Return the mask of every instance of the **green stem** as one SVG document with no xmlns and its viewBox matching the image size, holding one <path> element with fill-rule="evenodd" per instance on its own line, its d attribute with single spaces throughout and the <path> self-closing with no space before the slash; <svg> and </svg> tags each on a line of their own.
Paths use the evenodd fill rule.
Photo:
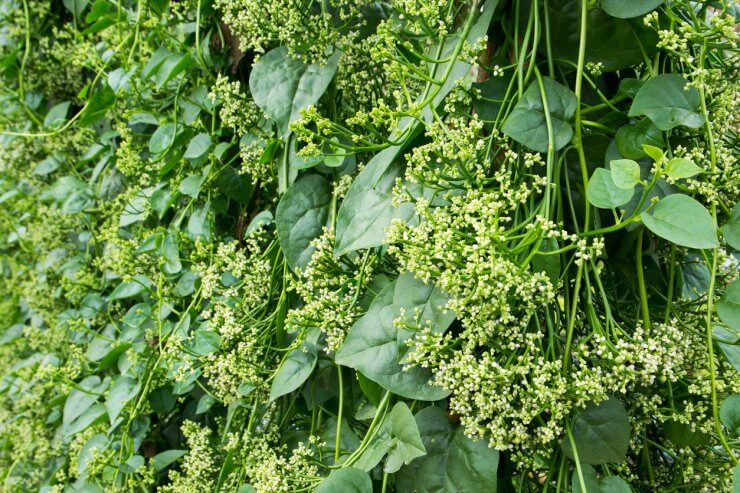
<svg viewBox="0 0 740 493">
<path fill-rule="evenodd" d="M 641 228 L 638 235 L 636 250 L 636 263 L 640 300 L 643 325 L 645 330 L 649 335 L 650 329 L 650 319 L 647 295 L 646 287 L 645 283 L 643 263 L 642 259 L 643 247 L 644 228 Z"/>
</svg>

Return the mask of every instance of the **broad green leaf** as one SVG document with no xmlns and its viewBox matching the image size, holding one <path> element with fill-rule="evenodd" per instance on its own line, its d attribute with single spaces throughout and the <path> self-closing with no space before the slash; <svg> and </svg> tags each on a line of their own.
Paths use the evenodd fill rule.
<svg viewBox="0 0 740 493">
<path fill-rule="evenodd" d="M 533 82 L 524 93 L 505 122 L 502 129 L 504 133 L 526 147 L 541 152 L 548 152 L 548 135 L 545 112 L 538 82 Z M 570 122 L 576 110 L 577 102 L 575 94 L 567 87 L 548 77 L 543 77 L 543 83 L 553 129 L 554 141 L 553 146 L 555 150 L 559 150 L 570 142 L 573 132 Z"/>
<path fill-rule="evenodd" d="M 194 60 L 190 53 L 183 54 L 181 53 L 173 53 L 167 57 L 159 67 L 156 76 L 156 83 L 158 88 L 162 87 L 180 73 L 194 64 Z"/>
<path fill-rule="evenodd" d="M 560 255 L 549 254 L 551 255 L 538 254 L 533 257 L 532 262 L 532 267 L 535 272 L 545 272 L 553 285 L 557 285 L 561 272 L 561 266 Z M 545 238 L 540 246 L 539 251 L 544 252 L 554 251 L 559 249 L 558 241 L 554 238 Z"/>
<path fill-rule="evenodd" d="M 630 124 L 619 128 L 615 138 L 618 151 L 625 158 L 638 160 L 648 155 L 646 151 L 646 146 L 657 147 L 663 145 L 663 140 L 662 131 L 649 120 L 644 120 L 634 124 Z"/>
<path fill-rule="evenodd" d="M 44 127 L 51 128 L 55 128 L 62 125 L 66 119 L 70 103 L 71 102 L 65 101 L 54 106 L 48 111 L 46 115 L 43 123 Z"/>
<path fill-rule="evenodd" d="M 717 304 L 717 313 L 721 320 L 733 331 L 740 332 L 740 280 L 736 279 L 727 287 L 724 294 Z"/>
<path fill-rule="evenodd" d="M 673 158 L 666 163 L 665 174 L 671 178 L 676 179 L 690 178 L 702 172 L 702 169 L 695 164 L 692 160 L 684 158 Z"/>
<path fill-rule="evenodd" d="M 585 409 L 577 411 L 572 422 L 572 431 L 579 458 L 582 463 L 597 465 L 607 463 L 617 463 L 622 461 L 626 455 L 630 440 L 631 430 L 628 416 L 621 402 L 613 396 L 598 404 L 589 404 Z M 562 443 L 563 448 L 567 456 L 574 460 L 574 454 L 569 440 L 565 438 Z"/>
<path fill-rule="evenodd" d="M 309 377 L 315 368 L 318 358 L 317 353 L 318 349 L 316 345 L 320 332 L 317 328 L 313 328 L 306 337 L 306 341 L 300 346 L 289 351 L 287 355 L 277 371 L 272 382 L 270 392 L 270 399 L 274 400 L 299 388 Z"/>
<path fill-rule="evenodd" d="M 148 147 L 150 152 L 155 155 L 161 154 L 169 149 L 174 142 L 177 134 L 181 129 L 174 123 L 166 123 L 158 128 L 151 136 Z"/>
<path fill-rule="evenodd" d="M 588 183 L 587 192 L 588 201 L 593 205 L 599 208 L 606 209 L 615 208 L 628 203 L 634 194 L 634 187 L 627 189 L 618 187 L 612 178 L 613 174 L 609 171 L 603 168 L 597 168 Z"/>
<path fill-rule="evenodd" d="M 441 407 L 429 406 L 418 412 L 415 417 L 422 441 L 427 452 L 425 456 L 419 457 L 410 464 L 401 468 L 396 477 L 397 491 L 424 493 L 488 493 L 497 491 L 497 473 L 500 454 L 484 440 L 475 441 L 465 436 L 462 428 L 454 426 Z"/>
<path fill-rule="evenodd" d="M 700 249 L 709 249 L 719 246 L 712 217 L 706 209 L 698 202 L 689 196 L 681 194 L 674 194 L 661 199 L 651 213 L 642 213 L 642 220 L 646 227 L 655 234 L 671 242 L 684 247 Z"/>
<path fill-rule="evenodd" d="M 339 209 L 337 217 L 335 255 L 342 255 L 351 251 L 382 245 L 386 237 L 385 230 L 395 218 L 407 221 L 414 215 L 413 204 L 407 203 L 394 207 L 392 203 L 392 191 L 397 178 L 403 174 L 403 166 L 394 161 L 399 153 L 399 147 L 389 147 L 374 156 L 352 183 Z"/>
<path fill-rule="evenodd" d="M 622 479 L 616 476 L 612 476 L 601 479 L 597 478 L 596 470 L 590 465 L 582 462 L 581 466 L 585 489 L 587 490 L 584 492 L 581 487 L 577 471 L 574 470 L 572 476 L 572 489 L 573 493 L 630 493 L 632 491 L 628 484 Z"/>
<path fill-rule="evenodd" d="M 77 460 L 77 470 L 81 477 L 87 477 L 87 468 L 96 456 L 104 452 L 107 448 L 109 444 L 108 438 L 104 433 L 99 433 L 94 435 L 87 440 L 80 451 Z"/>
<path fill-rule="evenodd" d="M 128 298 L 138 295 L 144 292 L 152 286 L 152 282 L 146 277 L 142 275 L 136 275 L 129 281 L 124 281 L 119 284 L 107 298 L 110 301 Z"/>
<path fill-rule="evenodd" d="M 139 381 L 130 377 L 124 376 L 120 376 L 115 379 L 106 399 L 106 408 L 111 424 L 115 423 L 119 415 L 127 403 L 131 400 L 137 397 L 140 387 Z"/>
<path fill-rule="evenodd" d="M 177 231 L 169 230 L 164 236 L 160 250 L 161 256 L 165 259 L 165 263 L 162 265 L 162 269 L 165 274 L 172 275 L 179 273 L 182 269 L 182 264 L 180 258 L 178 235 Z"/>
<path fill-rule="evenodd" d="M 720 409 L 720 416 L 722 423 L 731 435 L 740 436 L 740 394 L 735 393 L 726 398 L 723 402 Z"/>
<path fill-rule="evenodd" d="M 315 249 L 311 244 L 313 240 L 321 235 L 323 227 L 326 226 L 329 216 L 332 193 L 331 184 L 319 174 L 311 174 L 303 177 L 295 182 L 282 197 L 277 207 L 275 217 L 279 242 L 287 263 L 293 269 L 302 269 L 306 267 Z"/>
<path fill-rule="evenodd" d="M 85 378 L 77 384 L 77 388 L 72 389 L 66 399 L 63 410 L 63 424 L 69 424 L 77 419 L 94 404 L 98 401 L 99 395 L 104 389 L 104 385 L 98 376 L 93 375 Z"/>
<path fill-rule="evenodd" d="M 171 449 L 157 454 L 151 459 L 153 467 L 156 471 L 160 471 L 176 461 L 187 453 L 187 450 L 175 449 Z"/>
<path fill-rule="evenodd" d="M 717 342 L 717 344 L 727 360 L 736 371 L 740 371 L 740 331 L 732 331 L 718 324 L 714 325 L 713 334 L 714 338 Z"/>
<path fill-rule="evenodd" d="M 659 128 L 665 132 L 677 126 L 682 125 L 692 128 L 697 128 L 703 125 L 705 121 L 704 116 L 699 112 L 700 100 L 699 94 L 695 87 L 686 87 L 688 81 L 680 75 L 674 74 L 662 74 L 648 80 L 638 92 L 630 109 L 629 116 L 633 117 L 643 115 L 648 117 Z"/>
<path fill-rule="evenodd" d="M 736 250 L 740 250 L 740 202 L 738 202 L 733 209 L 730 219 L 725 224 L 722 229 L 723 236 L 728 245 L 729 245 Z"/>
<path fill-rule="evenodd" d="M 183 156 L 187 159 L 198 159 L 206 155 L 210 149 L 212 142 L 210 135 L 206 133 L 200 133 L 191 139 Z"/>
<path fill-rule="evenodd" d="M 207 412 L 216 402 L 215 398 L 208 394 L 203 394 L 198 401 L 195 413 L 200 414 Z"/>
<path fill-rule="evenodd" d="M 620 18 L 631 18 L 641 16 L 650 12 L 664 3 L 664 0 L 601 0 L 601 6 L 609 15 Z"/>
<path fill-rule="evenodd" d="M 368 473 L 353 467 L 344 467 L 342 468 L 333 470 L 319 485 L 315 491 L 317 493 L 373 493 L 372 483 Z"/>
<path fill-rule="evenodd" d="M 82 18 L 82 14 L 88 5 L 90 0 L 63 0 L 63 4 L 66 9 L 78 20 Z"/>
<path fill-rule="evenodd" d="M 341 55 L 341 51 L 335 51 L 325 63 L 307 64 L 290 56 L 286 47 L 277 47 L 266 54 L 253 66 L 249 79 L 249 87 L 255 103 L 271 118 L 277 123 L 280 133 L 285 137 L 289 131 L 289 124 L 300 117 L 300 110 L 317 103 L 336 73 Z"/>
<path fill-rule="evenodd" d="M 394 326 L 394 320 L 401 315 L 402 309 L 409 316 L 419 310 L 420 316 L 419 324 L 429 322 L 435 332 L 444 332 L 454 319 L 454 313 L 444 309 L 448 297 L 433 286 L 425 284 L 406 272 L 384 288 L 378 295 L 365 315 L 356 322 L 350 330 L 343 344 L 336 353 L 336 363 L 354 368 L 371 380 L 394 393 L 405 398 L 423 400 L 437 400 L 448 396 L 449 392 L 430 383 L 431 373 L 428 369 L 417 367 L 404 368 L 401 362 L 409 348 L 405 342 L 414 335 L 412 331 Z"/>
<path fill-rule="evenodd" d="M 386 418 L 390 435 L 392 438 L 392 445 L 385 463 L 384 472 L 389 473 L 395 473 L 404 465 L 410 464 L 413 460 L 426 454 L 426 450 L 421 439 L 418 428 L 413 415 L 405 403 L 399 402 L 393 408 Z"/>
<path fill-rule="evenodd" d="M 633 22 L 611 16 L 600 8 L 589 8 L 587 18 L 587 34 L 585 56 L 585 62 L 603 63 L 603 72 L 609 72 L 637 65 L 644 61 L 644 51 L 649 57 L 656 51 L 657 35 L 640 23 Z M 553 58 L 577 63 L 579 47 L 580 0 L 548 0 L 548 19 L 551 33 Z M 570 64 L 561 65 L 570 69 Z M 531 2 L 524 2 L 526 7 Z"/>
<path fill-rule="evenodd" d="M 212 353 L 216 351 L 220 348 L 221 342 L 220 336 L 215 332 L 208 330 L 197 330 L 195 333 L 194 340 L 192 346 L 192 350 L 196 355 L 204 356 Z"/>
<path fill-rule="evenodd" d="M 623 159 L 619 160 L 614 160 L 610 162 L 611 176 L 614 184 L 618 187 L 623 189 L 632 190 L 640 181 L 641 173 L 639 164 L 631 159 Z"/>
</svg>

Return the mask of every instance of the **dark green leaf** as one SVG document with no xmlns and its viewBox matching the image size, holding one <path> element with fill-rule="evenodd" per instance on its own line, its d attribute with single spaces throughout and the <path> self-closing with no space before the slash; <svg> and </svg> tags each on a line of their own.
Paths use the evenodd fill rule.
<svg viewBox="0 0 740 493">
<path fill-rule="evenodd" d="M 290 56 L 286 47 L 279 47 L 265 54 L 254 66 L 250 74 L 249 83 L 250 90 L 256 104 L 271 118 L 276 122 L 282 135 L 288 135 L 288 125 L 300 117 L 300 110 L 318 102 L 336 73 L 341 55 L 338 49 L 324 64 L 316 63 L 309 65 Z"/>
<path fill-rule="evenodd" d="M 736 279 L 727 287 L 723 296 L 717 304 L 717 312 L 721 320 L 733 331 L 740 332 L 740 280 Z"/>
<path fill-rule="evenodd" d="M 106 401 L 106 408 L 111 424 L 115 423 L 120 413 L 129 401 L 137 397 L 140 387 L 140 383 L 136 380 L 132 378 L 124 376 L 118 376 L 115 380 L 108 394 Z"/>
<path fill-rule="evenodd" d="M 306 341 L 300 346 L 289 351 L 276 373 L 272 382 L 270 392 L 270 399 L 274 400 L 297 389 L 309 378 L 315 367 L 318 359 L 316 343 L 321 332 L 317 328 L 313 328 L 306 337 Z"/>
<path fill-rule="evenodd" d="M 680 75 L 674 74 L 662 74 L 648 80 L 639 90 L 630 109 L 629 116 L 635 116 L 644 115 L 651 119 L 657 127 L 664 131 L 669 130 L 677 126 L 682 125 L 693 128 L 697 128 L 703 125 L 705 121 L 704 116 L 699 112 L 700 100 L 698 91 L 693 87 L 686 87 L 688 81 Z"/>
<path fill-rule="evenodd" d="M 504 133 L 526 147 L 541 152 L 548 152 L 548 134 L 544 107 L 538 82 L 533 82 L 525 92 L 507 119 L 502 129 Z M 553 128 L 554 141 L 553 145 L 555 150 L 565 147 L 571 139 L 573 132 L 570 122 L 576 110 L 577 102 L 575 94 L 568 88 L 548 77 L 543 77 L 543 84 Z"/>
<path fill-rule="evenodd" d="M 430 406 L 421 410 L 415 417 L 427 454 L 415 460 L 410 464 L 401 468 L 396 477 L 397 491 L 424 493 L 488 493 L 497 491 L 497 476 L 499 452 L 489 447 L 485 440 L 475 441 L 465 436 L 462 428 L 453 426 L 446 414 L 440 407 Z"/>
<path fill-rule="evenodd" d="M 622 461 L 626 455 L 630 440 L 631 428 L 627 414 L 622 404 L 614 396 L 598 404 L 590 404 L 584 409 L 576 412 L 572 422 L 572 431 L 579 458 L 582 463 L 597 465 L 607 463 L 617 463 Z M 568 457 L 575 458 L 569 439 L 565 438 L 562 443 L 563 448 Z"/>
<path fill-rule="evenodd" d="M 730 219 L 725 224 L 722 229 L 723 236 L 728 245 L 729 245 L 736 250 L 740 250 L 740 202 L 737 202 L 733 210 Z"/>
<path fill-rule="evenodd" d="M 206 155 L 210 149 L 212 141 L 210 135 L 206 133 L 200 133 L 191 139 L 183 156 L 187 159 L 192 159 L 194 160 L 202 157 Z"/>
<path fill-rule="evenodd" d="M 629 18 L 641 16 L 650 12 L 664 3 L 664 0 L 601 0 L 602 7 L 609 15 L 620 18 Z"/>
<path fill-rule="evenodd" d="M 306 267 L 315 249 L 310 243 L 322 234 L 322 229 L 327 223 L 332 196 L 331 185 L 322 175 L 314 174 L 303 177 L 295 182 L 282 197 L 277 207 L 275 218 L 279 241 L 287 262 L 292 269 L 302 269 Z"/>
<path fill-rule="evenodd" d="M 413 204 L 407 203 L 395 208 L 392 202 L 392 192 L 397 177 L 403 174 L 403 166 L 394 162 L 399 152 L 398 147 L 389 147 L 374 156 L 352 183 L 339 210 L 337 218 L 335 254 L 340 255 L 356 250 L 381 245 L 386 237 L 386 229 L 396 217 L 407 222 L 413 215 Z"/>
<path fill-rule="evenodd" d="M 631 493 L 629 485 L 621 478 L 614 476 L 598 479 L 595 469 L 587 463 L 581 464 L 582 474 L 586 491 L 584 492 L 581 486 L 577 471 L 574 470 L 572 477 L 572 489 L 573 493 Z"/>
<path fill-rule="evenodd" d="M 731 435 L 738 436 L 740 435 L 740 394 L 735 393 L 726 398 L 723 402 L 720 409 L 720 416 L 722 423 Z"/>
<path fill-rule="evenodd" d="M 422 400 L 437 400 L 446 397 L 449 392 L 430 383 L 431 374 L 429 370 L 418 367 L 404 368 L 401 362 L 408 349 L 406 342 L 414 333 L 404 328 L 397 328 L 393 321 L 400 316 L 403 309 L 406 314 L 414 314 L 418 308 L 421 315 L 419 323 L 423 325 L 427 320 L 435 332 L 444 332 L 454 319 L 454 314 L 444 309 L 448 297 L 439 290 L 416 279 L 410 274 L 403 274 L 395 281 L 384 288 L 373 302 L 366 314 L 354 324 L 336 355 L 336 363 L 354 368 L 370 379 L 396 394 L 406 398 Z"/>
<path fill-rule="evenodd" d="M 662 131 L 649 120 L 644 120 L 634 124 L 626 125 L 618 129 L 615 139 L 617 147 L 620 154 L 626 158 L 633 159 L 641 159 L 646 156 L 645 145 L 651 145 L 655 147 L 663 145 Z"/>
<path fill-rule="evenodd" d="M 176 461 L 187 453 L 187 450 L 172 449 L 156 454 L 152 459 L 152 465 L 156 471 L 160 471 L 164 469 L 168 466 Z"/>
</svg>

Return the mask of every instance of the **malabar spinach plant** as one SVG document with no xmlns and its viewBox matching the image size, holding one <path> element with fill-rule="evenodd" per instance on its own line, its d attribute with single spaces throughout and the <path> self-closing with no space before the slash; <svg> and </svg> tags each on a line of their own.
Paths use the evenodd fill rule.
<svg viewBox="0 0 740 493">
<path fill-rule="evenodd" d="M 297 493 L 740 492 L 740 349 L 738 75 L 737 5 L 729 0 L 0 0 L 0 491 L 45 493 L 160 492 Z"/>
</svg>

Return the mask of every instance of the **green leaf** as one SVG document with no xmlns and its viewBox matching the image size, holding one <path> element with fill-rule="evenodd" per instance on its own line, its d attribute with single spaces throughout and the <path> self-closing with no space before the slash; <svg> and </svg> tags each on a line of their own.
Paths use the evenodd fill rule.
<svg viewBox="0 0 740 493">
<path fill-rule="evenodd" d="M 719 246 L 712 217 L 702 205 L 691 197 L 681 194 L 673 194 L 664 198 L 659 202 L 651 213 L 642 213 L 642 220 L 646 227 L 655 234 L 671 242 L 684 247 L 700 249 L 709 249 Z"/>
<path fill-rule="evenodd" d="M 315 368 L 318 358 L 318 349 L 316 345 L 319 336 L 321 332 L 316 328 L 312 328 L 306 337 L 306 341 L 300 346 L 289 351 L 284 360 L 278 369 L 272 382 L 270 392 L 270 400 L 274 400 L 299 388 L 309 377 Z"/>
<path fill-rule="evenodd" d="M 730 218 L 725 224 L 722 229 L 723 236 L 728 245 L 729 245 L 736 250 L 740 250 L 740 202 L 736 203 Z"/>
<path fill-rule="evenodd" d="M 722 352 L 727 360 L 736 371 L 740 371 L 740 331 L 731 331 L 720 325 L 716 324 L 713 329 L 713 336 Z"/>
<path fill-rule="evenodd" d="M 198 159 L 206 155 L 210 149 L 212 142 L 210 135 L 206 133 L 200 133 L 192 138 L 188 145 L 183 157 L 187 159 Z"/>
<path fill-rule="evenodd" d="M 548 152 L 548 134 L 544 109 L 539 86 L 537 82 L 533 82 L 525 92 L 507 119 L 502 129 L 504 133 L 526 147 L 541 152 Z M 554 141 L 553 145 L 556 151 L 562 148 L 570 142 L 573 132 L 570 122 L 576 110 L 577 102 L 575 94 L 567 87 L 548 77 L 544 77 L 543 82 L 553 129 Z"/>
<path fill-rule="evenodd" d="M 669 160 L 666 166 L 665 171 L 666 175 L 674 179 L 690 178 L 702 172 L 703 170 L 695 164 L 692 160 L 684 158 L 674 158 Z"/>
<path fill-rule="evenodd" d="M 175 449 L 171 449 L 157 454 L 151 459 L 153 467 L 156 471 L 160 471 L 164 469 L 168 466 L 176 461 L 187 453 L 187 450 Z"/>
<path fill-rule="evenodd" d="M 99 395 L 104 389 L 104 385 L 98 376 L 93 375 L 85 378 L 77 384 L 77 388 L 72 389 L 66 399 L 63 409 L 63 416 L 62 420 L 63 424 L 69 424 L 75 421 L 86 411 L 98 401 Z"/>
<path fill-rule="evenodd" d="M 162 62 L 157 71 L 156 78 L 156 83 L 158 88 L 162 87 L 180 73 L 193 65 L 194 65 L 194 60 L 190 53 L 183 54 L 179 53 L 174 53 L 170 55 Z"/>
<path fill-rule="evenodd" d="M 86 8 L 89 3 L 89 0 L 63 0 L 63 4 L 66 9 L 78 20 L 82 19 L 82 14 Z"/>
<path fill-rule="evenodd" d="M 398 402 L 393 408 L 386 418 L 388 424 L 388 428 L 393 444 L 388 454 L 384 468 L 384 472 L 389 473 L 394 473 L 398 471 L 403 464 L 409 465 L 413 460 L 426 454 L 426 450 L 420 436 L 418 428 L 413 415 L 406 404 L 402 402 Z"/>
<path fill-rule="evenodd" d="M 303 177 L 295 182 L 282 197 L 277 207 L 275 218 L 279 242 L 288 264 L 292 269 L 302 269 L 306 267 L 315 249 L 311 242 L 322 234 L 322 229 L 327 223 L 329 216 L 332 193 L 330 183 L 319 174 L 311 174 Z"/>
<path fill-rule="evenodd" d="M 612 178 L 613 174 L 609 171 L 603 168 L 597 168 L 588 183 L 587 192 L 588 201 L 593 205 L 599 208 L 606 209 L 615 208 L 628 203 L 634 194 L 634 187 L 627 189 L 618 187 Z"/>
<path fill-rule="evenodd" d="M 622 159 L 618 160 L 612 160 L 610 163 L 611 176 L 614 184 L 618 187 L 623 189 L 632 190 L 640 181 L 641 177 L 641 173 L 639 164 L 633 160 L 629 159 Z"/>
<path fill-rule="evenodd" d="M 735 393 L 726 398 L 722 404 L 720 410 L 720 418 L 723 424 L 727 429 L 729 433 L 736 436 L 740 435 L 740 394 Z"/>
<path fill-rule="evenodd" d="M 136 380 L 132 378 L 124 376 L 118 376 L 115 380 L 113 385 L 109 391 L 106 401 L 106 408 L 111 424 L 114 424 L 120 413 L 128 402 L 137 396 L 140 388 L 140 383 Z"/>
<path fill-rule="evenodd" d="M 589 404 L 585 409 L 577 411 L 572 422 L 572 431 L 579 458 L 582 463 L 595 465 L 607 463 L 617 463 L 622 461 L 626 455 L 630 440 L 631 428 L 627 414 L 621 402 L 613 396 L 598 404 Z M 565 438 L 562 443 L 563 448 L 567 456 L 574 460 L 573 451 L 569 440 Z"/>
<path fill-rule="evenodd" d="M 403 309 L 408 316 L 413 316 L 418 308 L 420 315 L 419 323 L 423 325 L 427 320 L 435 332 L 444 332 L 454 319 L 454 313 L 444 309 L 448 297 L 433 286 L 425 284 L 407 272 L 384 288 L 375 299 L 366 314 L 357 321 L 350 330 L 343 344 L 336 353 L 336 363 L 354 368 L 371 380 L 394 393 L 405 398 L 423 400 L 437 400 L 448 396 L 449 392 L 430 383 L 431 371 L 417 366 L 405 369 L 401 363 L 408 349 L 406 341 L 414 335 L 412 331 L 394 326 L 394 320 L 400 316 Z"/>
<path fill-rule="evenodd" d="M 669 130 L 677 126 L 682 125 L 692 128 L 697 128 L 703 125 L 705 121 L 704 116 L 699 112 L 700 98 L 698 91 L 693 87 L 687 87 L 688 80 L 679 75 L 675 74 L 661 74 L 648 80 L 639 90 L 634 100 L 629 113 L 630 117 L 644 115 L 654 122 L 657 127 L 664 131 Z"/>
<path fill-rule="evenodd" d="M 359 469 L 352 467 L 344 467 L 342 468 L 333 470 L 319 485 L 315 491 L 317 493 L 372 493 L 373 491 L 371 479 L 367 473 Z"/>
<path fill-rule="evenodd" d="M 396 491 L 423 493 L 488 493 L 497 491 L 497 474 L 499 459 L 499 452 L 489 446 L 485 440 L 475 441 L 465 436 L 463 429 L 452 424 L 441 407 L 429 406 L 418 412 L 415 418 L 427 454 L 415 460 L 410 464 L 401 468 L 396 477 Z"/>
<path fill-rule="evenodd" d="M 149 141 L 148 147 L 150 152 L 154 155 L 161 154 L 168 150 L 174 142 L 176 136 L 180 129 L 175 123 L 168 123 L 157 128 L 157 129 L 152 135 Z"/>
<path fill-rule="evenodd" d="M 386 229 L 394 219 L 409 220 L 414 214 L 413 204 L 407 203 L 394 207 L 392 203 L 392 191 L 397 178 L 403 174 L 404 166 L 394 161 L 399 153 L 399 147 L 389 147 L 374 156 L 353 181 L 339 209 L 337 217 L 335 255 L 340 255 L 357 250 L 381 245 L 386 237 Z"/>
<path fill-rule="evenodd" d="M 644 120 L 634 124 L 630 124 L 619 128 L 615 138 L 618 151 L 623 157 L 636 160 L 641 159 L 648 155 L 646 151 L 646 146 L 657 147 L 663 145 L 663 140 L 662 131 L 649 120 Z"/>
<path fill-rule="evenodd" d="M 641 16 L 650 12 L 664 3 L 664 0 L 601 0 L 601 6 L 609 15 L 620 18 L 631 18 Z"/>
<path fill-rule="evenodd" d="M 152 286 L 152 282 L 146 277 L 142 275 L 136 275 L 129 281 L 124 281 L 119 284 L 107 298 L 110 301 L 129 298 L 140 294 L 144 292 Z"/>
<path fill-rule="evenodd" d="M 249 87 L 255 103 L 271 118 L 277 123 L 280 133 L 284 136 L 289 133 L 289 124 L 300 117 L 300 110 L 317 103 L 336 73 L 341 55 L 341 51 L 335 51 L 325 63 L 316 63 L 309 65 L 290 56 L 286 47 L 277 47 L 266 54 L 253 66 L 249 79 Z"/>
<path fill-rule="evenodd" d="M 209 330 L 197 330 L 195 333 L 192 349 L 193 352 L 198 355 L 203 356 L 210 354 L 218 350 L 221 344 L 221 338 L 217 333 Z"/>
<path fill-rule="evenodd" d="M 595 469 L 590 465 L 582 462 L 581 466 L 583 479 L 586 492 L 582 491 L 577 471 L 574 470 L 572 476 L 572 489 L 573 493 L 631 493 L 631 489 L 628 484 L 622 479 L 616 476 L 612 476 L 600 479 L 598 479 Z"/>
<path fill-rule="evenodd" d="M 717 304 L 717 313 L 721 320 L 733 331 L 740 332 L 740 279 L 736 279 L 727 287 L 723 296 Z"/>
<path fill-rule="evenodd" d="M 70 102 L 66 101 L 53 106 L 48 112 L 45 117 L 43 125 L 48 128 L 55 128 L 60 126 L 65 122 L 66 118 L 70 104 Z"/>
<path fill-rule="evenodd" d="M 651 159 L 657 163 L 662 161 L 665 157 L 664 152 L 660 148 L 653 146 L 649 144 L 643 144 L 642 147 L 644 151 Z"/>
</svg>

